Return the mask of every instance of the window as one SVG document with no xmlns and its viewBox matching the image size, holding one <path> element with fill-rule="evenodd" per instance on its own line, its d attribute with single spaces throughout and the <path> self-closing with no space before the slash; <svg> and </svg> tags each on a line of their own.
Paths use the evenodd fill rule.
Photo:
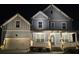
<svg viewBox="0 0 79 59">
<path fill-rule="evenodd" d="M 40 35 L 38 34 L 36 34 L 37 38 L 36 37 L 38 43 L 39 41 L 40 43 Z"/>
<path fill-rule="evenodd" d="M 38 41 L 36 42 L 44 42 L 44 34 L 38 34 L 35 36 L 37 36 L 36 40 Z"/>
<path fill-rule="evenodd" d="M 39 22 L 39 28 L 42 28 L 42 22 Z"/>
<path fill-rule="evenodd" d="M 18 35 L 19 34 L 16 34 L 16 38 Z"/>
<path fill-rule="evenodd" d="M 52 15 L 52 11 L 51 9 L 51 13 Z"/>
<path fill-rule="evenodd" d="M 71 33 L 63 33 L 63 36 L 62 36 L 64 40 L 64 42 L 73 42 L 74 39 Z"/>
<path fill-rule="evenodd" d="M 66 23 L 62 23 L 62 29 L 66 29 Z"/>
<path fill-rule="evenodd" d="M 20 21 L 16 21 L 16 28 L 19 28 L 20 26 Z"/>
<path fill-rule="evenodd" d="M 73 40 L 74 43 L 75 41 L 75 34 L 72 34 Z"/>
<path fill-rule="evenodd" d="M 41 39 L 41 42 L 44 42 L 44 39 Z"/>
<path fill-rule="evenodd" d="M 40 39 L 37 39 L 37 42 L 40 42 Z"/>
<path fill-rule="evenodd" d="M 40 37 L 41 42 L 44 42 L 44 34 L 41 34 Z"/>
<path fill-rule="evenodd" d="M 53 27 L 54 29 L 55 24 L 53 21 L 51 24 L 52 29 Z"/>
</svg>

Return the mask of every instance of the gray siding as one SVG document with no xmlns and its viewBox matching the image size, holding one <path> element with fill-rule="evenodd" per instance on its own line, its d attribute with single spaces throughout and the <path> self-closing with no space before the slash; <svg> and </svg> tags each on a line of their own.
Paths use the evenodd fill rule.
<svg viewBox="0 0 79 59">
<path fill-rule="evenodd" d="M 35 14 L 32 18 L 32 27 L 34 30 L 47 29 L 49 28 L 49 23 L 48 16 L 46 15 L 41 11 L 39 11 L 39 12 Z M 39 22 L 42 22 L 42 28 L 39 28 Z"/>
<path fill-rule="evenodd" d="M 2 35 L 3 33 L 2 38 L 31 38 L 32 35 L 30 29 L 30 24 L 27 23 L 18 16 L 10 22 L 4 26 L 2 28 Z M 20 28 L 16 28 L 16 21 L 19 20 L 20 22 Z"/>
<path fill-rule="evenodd" d="M 26 23 L 24 22 L 26 21 L 24 21 L 18 16 L 9 23 L 4 26 L 3 25 L 3 30 L 30 30 L 30 25 Z M 20 22 L 20 28 L 16 28 L 16 21 L 19 20 Z"/>
<path fill-rule="evenodd" d="M 6 38 L 31 38 L 31 34 L 32 35 L 30 31 L 20 31 L 16 30 L 18 31 L 3 31 L 5 39 Z M 16 37 L 16 35 L 17 35 L 17 36 Z"/>
<path fill-rule="evenodd" d="M 51 7 L 49 8 L 44 11 L 43 11 L 49 18 L 53 19 L 53 7 Z M 52 15 L 51 13 L 52 10 Z"/>
<path fill-rule="evenodd" d="M 37 30 L 44 29 L 48 29 L 49 27 L 49 21 L 47 20 L 41 19 L 37 19 L 39 20 L 32 20 L 32 25 L 33 29 Z M 42 28 L 39 28 L 39 26 L 38 22 L 42 22 Z"/>
<path fill-rule="evenodd" d="M 58 20 L 65 21 L 69 21 L 71 19 L 67 19 L 69 18 L 65 16 L 62 12 L 63 11 L 59 11 L 58 8 L 56 8 L 50 5 L 51 6 L 47 9 L 43 11 L 47 16 L 49 16 L 50 19 L 54 21 L 60 21 Z M 52 14 L 51 12 L 52 10 Z"/>
<path fill-rule="evenodd" d="M 55 6 L 53 5 L 51 5 L 47 7 L 43 12 L 48 16 L 50 20 L 49 21 L 49 29 L 61 29 L 61 26 L 62 22 L 66 22 L 67 24 L 67 28 L 64 30 L 68 29 L 71 30 L 72 28 L 72 23 L 71 18 L 70 18 L 60 10 Z M 55 26 L 54 27 L 50 26 L 53 25 L 50 23 L 54 22 Z M 51 11 L 52 11 L 52 12 L 51 13 Z"/>
<path fill-rule="evenodd" d="M 52 21 L 51 23 L 50 21 L 50 29 L 62 29 L 62 23 L 64 23 L 64 22 L 68 25 L 67 26 L 65 30 L 64 28 L 65 31 L 67 28 L 67 30 L 71 30 L 72 28 L 72 22 L 68 21 L 66 22 L 66 21 L 54 21 L 53 24 L 54 22 L 54 27 L 51 26 L 52 25 Z"/>
</svg>

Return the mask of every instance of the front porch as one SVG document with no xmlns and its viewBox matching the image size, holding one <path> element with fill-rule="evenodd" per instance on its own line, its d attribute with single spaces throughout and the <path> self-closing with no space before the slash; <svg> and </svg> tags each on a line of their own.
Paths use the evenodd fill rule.
<svg viewBox="0 0 79 59">
<path fill-rule="evenodd" d="M 60 47 L 61 49 L 69 47 L 76 47 L 77 40 L 77 36 L 76 32 L 69 32 L 63 31 L 65 32 L 59 31 L 52 31 L 50 34 L 50 38 L 49 38 L 51 41 L 51 45 L 52 49 L 54 47 Z"/>
</svg>

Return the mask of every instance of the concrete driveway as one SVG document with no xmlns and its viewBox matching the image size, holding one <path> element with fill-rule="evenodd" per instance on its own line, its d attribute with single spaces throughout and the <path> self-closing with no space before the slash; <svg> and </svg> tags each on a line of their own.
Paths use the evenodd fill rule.
<svg viewBox="0 0 79 59">
<path fill-rule="evenodd" d="M 29 49 L 27 50 L 0 50 L 0 54 L 25 54 L 29 52 L 31 50 Z"/>
</svg>

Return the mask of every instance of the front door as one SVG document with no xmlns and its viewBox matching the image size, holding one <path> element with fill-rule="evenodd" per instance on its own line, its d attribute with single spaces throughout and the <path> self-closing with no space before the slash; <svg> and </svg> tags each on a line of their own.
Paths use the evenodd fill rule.
<svg viewBox="0 0 79 59">
<path fill-rule="evenodd" d="M 54 45 L 54 35 L 51 35 L 51 44 Z"/>
<path fill-rule="evenodd" d="M 60 47 L 61 39 L 60 41 L 61 38 L 60 33 L 52 33 L 51 38 L 51 43 L 54 43 L 55 48 L 56 47 Z"/>
</svg>

